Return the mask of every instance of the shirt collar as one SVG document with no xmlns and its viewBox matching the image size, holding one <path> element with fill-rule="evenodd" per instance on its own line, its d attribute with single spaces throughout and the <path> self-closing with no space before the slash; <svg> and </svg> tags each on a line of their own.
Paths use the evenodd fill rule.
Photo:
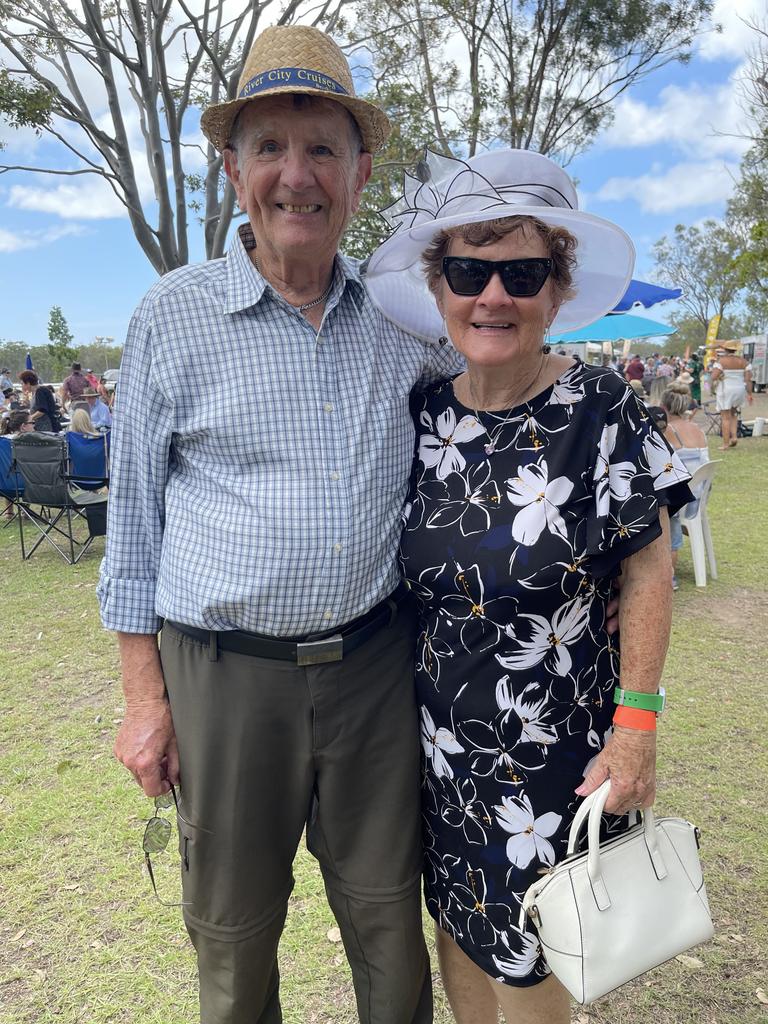
<svg viewBox="0 0 768 1024">
<path fill-rule="evenodd" d="M 267 287 L 266 283 L 254 266 L 249 253 L 257 246 L 250 224 L 246 223 L 239 227 L 226 258 L 227 262 L 226 269 L 227 281 L 225 313 L 236 313 L 259 303 Z M 365 290 L 359 270 L 359 262 L 339 253 L 336 258 L 336 265 L 341 272 L 342 288 L 338 287 L 338 273 L 331 293 L 330 305 L 340 301 L 344 291 L 348 290 L 359 311 L 362 311 L 365 298 Z"/>
</svg>

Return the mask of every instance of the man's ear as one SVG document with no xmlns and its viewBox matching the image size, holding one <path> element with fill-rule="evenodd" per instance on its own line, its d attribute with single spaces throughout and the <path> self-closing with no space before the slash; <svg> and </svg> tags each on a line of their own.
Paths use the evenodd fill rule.
<svg viewBox="0 0 768 1024">
<path fill-rule="evenodd" d="M 360 204 L 362 193 L 372 173 L 372 154 L 365 152 L 361 152 L 358 157 L 355 179 L 352 203 L 352 211 L 357 212 Z"/>
<path fill-rule="evenodd" d="M 222 153 L 224 164 L 225 173 L 231 182 L 236 194 L 239 207 L 242 212 L 246 212 L 246 203 L 245 190 L 242 182 L 242 178 L 238 164 L 237 153 L 234 149 L 229 148 L 225 148 Z"/>
</svg>

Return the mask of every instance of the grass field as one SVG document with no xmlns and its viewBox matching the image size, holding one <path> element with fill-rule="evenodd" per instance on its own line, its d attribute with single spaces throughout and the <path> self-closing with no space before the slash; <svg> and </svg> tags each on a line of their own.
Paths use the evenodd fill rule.
<svg viewBox="0 0 768 1024">
<path fill-rule="evenodd" d="M 100 629 L 94 592 L 102 540 L 78 567 L 68 567 L 49 549 L 22 564 L 16 528 L 0 529 L 0 574 L 3 584 L 0 704 L 0 1024 L 191 1024 L 196 1018 L 194 963 L 178 911 L 157 905 L 142 867 L 141 835 L 152 806 L 110 754 L 122 707 L 113 637 Z M 752 1024 L 768 1021 L 768 826 L 766 794 L 768 716 L 763 688 L 768 657 L 768 593 L 765 586 L 768 557 L 768 438 L 743 440 L 721 463 L 710 507 L 720 579 L 697 591 L 686 545 L 680 562 L 681 589 L 675 597 L 675 621 L 665 680 L 671 703 L 660 730 L 659 811 L 687 816 L 702 826 L 702 855 L 717 932 L 715 940 L 586 1009 L 573 1009 L 578 1024 Z M 296 864 L 297 883 L 282 948 L 284 1014 L 287 1024 L 347 1024 L 357 1020 L 341 945 L 327 936 L 334 923 L 324 900 L 319 872 L 305 850 Z M 157 858 L 163 896 L 178 899 L 176 855 L 170 850 Z M 438 987 L 436 1022 L 452 1021 Z"/>
</svg>

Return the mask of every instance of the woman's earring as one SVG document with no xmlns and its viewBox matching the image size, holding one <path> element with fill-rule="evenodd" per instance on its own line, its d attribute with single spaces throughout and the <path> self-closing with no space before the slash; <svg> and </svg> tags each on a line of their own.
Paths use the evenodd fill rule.
<svg viewBox="0 0 768 1024">
<path fill-rule="evenodd" d="M 438 339 L 438 344 L 443 348 L 449 341 L 446 322 L 443 316 L 443 331 L 442 335 Z"/>
<path fill-rule="evenodd" d="M 550 335 L 550 326 L 548 325 L 546 329 L 544 338 L 544 342 L 541 348 L 542 354 L 547 354 L 551 352 Z"/>
</svg>

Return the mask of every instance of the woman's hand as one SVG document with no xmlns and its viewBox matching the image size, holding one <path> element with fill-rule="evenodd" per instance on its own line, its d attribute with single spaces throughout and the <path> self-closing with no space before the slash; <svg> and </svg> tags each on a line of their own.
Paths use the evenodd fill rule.
<svg viewBox="0 0 768 1024">
<path fill-rule="evenodd" d="M 604 809 L 609 813 L 623 814 L 631 810 L 652 806 L 655 798 L 656 731 L 646 731 L 615 726 L 613 733 L 585 777 L 584 783 L 574 791 L 578 796 L 586 796 L 595 791 L 607 778 L 611 778 L 611 793 Z"/>
</svg>

